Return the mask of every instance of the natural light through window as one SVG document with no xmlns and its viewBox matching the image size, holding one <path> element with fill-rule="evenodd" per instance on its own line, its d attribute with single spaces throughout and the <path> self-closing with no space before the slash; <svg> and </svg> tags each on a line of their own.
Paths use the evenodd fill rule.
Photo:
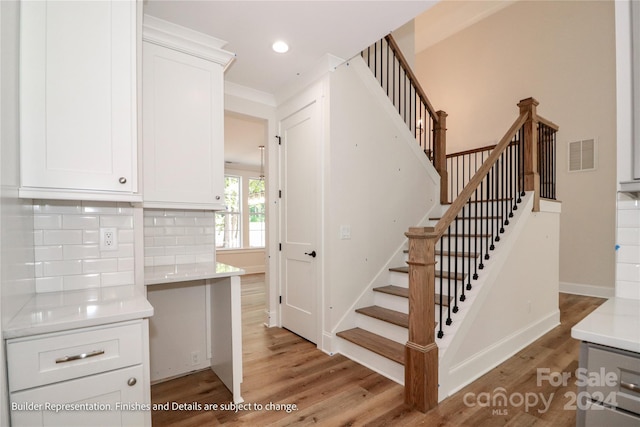
<svg viewBox="0 0 640 427">
<path fill-rule="evenodd" d="M 216 248 L 220 249 L 265 248 L 265 183 L 264 179 L 230 175 L 225 175 L 225 202 L 226 210 L 216 212 Z"/>
</svg>

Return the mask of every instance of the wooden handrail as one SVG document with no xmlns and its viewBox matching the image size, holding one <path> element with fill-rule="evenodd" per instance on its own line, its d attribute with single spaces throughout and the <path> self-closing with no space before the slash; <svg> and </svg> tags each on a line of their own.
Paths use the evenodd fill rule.
<svg viewBox="0 0 640 427">
<path fill-rule="evenodd" d="M 560 130 L 559 129 L 559 126 L 551 121 L 542 117 L 538 115 L 537 114 L 537 119 L 539 123 L 543 124 L 548 127 L 556 131 Z"/>
<path fill-rule="evenodd" d="M 524 124 L 529 118 L 527 113 L 521 113 L 485 161 L 470 180 L 458 196 L 438 222 L 431 233 L 433 238 L 438 239 L 443 235 L 449 226 L 458 215 L 492 167 L 495 162 L 503 152 L 510 144 L 515 134 Z"/>
<path fill-rule="evenodd" d="M 418 81 L 409 64 L 392 35 L 388 34 L 385 39 L 394 53 L 404 71 L 414 87 L 416 92 L 423 101 L 434 123 L 437 123 L 439 118 L 436 112 Z"/>
</svg>

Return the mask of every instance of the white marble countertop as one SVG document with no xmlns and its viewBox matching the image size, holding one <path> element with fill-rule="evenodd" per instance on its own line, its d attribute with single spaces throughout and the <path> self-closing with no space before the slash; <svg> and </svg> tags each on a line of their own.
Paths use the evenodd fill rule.
<svg viewBox="0 0 640 427">
<path fill-rule="evenodd" d="M 572 328 L 571 334 L 573 338 L 594 343 L 640 353 L 640 300 L 619 298 L 611 298 L 600 306 Z"/>
<path fill-rule="evenodd" d="M 144 274 L 144 281 L 147 286 L 152 285 L 206 279 L 220 278 L 240 275 L 244 274 L 244 270 L 222 263 L 195 263 L 191 264 L 180 264 L 159 266 L 145 267 Z"/>
<path fill-rule="evenodd" d="M 9 323 L 3 330 L 3 337 L 7 339 L 93 326 L 149 317 L 153 315 L 154 309 L 142 293 L 142 289 L 138 289 L 133 285 L 43 293 L 35 294 Z"/>
</svg>

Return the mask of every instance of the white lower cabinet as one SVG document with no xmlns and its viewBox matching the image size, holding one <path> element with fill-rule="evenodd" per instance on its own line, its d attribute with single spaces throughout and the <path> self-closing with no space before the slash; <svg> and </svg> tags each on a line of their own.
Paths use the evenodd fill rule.
<svg viewBox="0 0 640 427">
<path fill-rule="evenodd" d="M 137 410 L 123 410 L 123 408 L 130 408 L 143 401 L 143 371 L 142 364 L 127 368 L 18 392 L 11 393 L 12 426 L 140 426 L 145 425 L 145 412 Z"/>
<path fill-rule="evenodd" d="M 138 320 L 75 330 L 10 339 L 6 341 L 9 378 L 11 420 L 13 426 L 150 426 L 150 388 L 148 370 L 148 319 Z"/>
</svg>

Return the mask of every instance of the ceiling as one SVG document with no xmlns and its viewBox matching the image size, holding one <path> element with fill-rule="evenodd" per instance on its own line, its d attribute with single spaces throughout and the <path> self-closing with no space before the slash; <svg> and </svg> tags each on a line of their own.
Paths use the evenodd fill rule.
<svg viewBox="0 0 640 427">
<path fill-rule="evenodd" d="M 224 49 L 237 54 L 236 59 L 225 75 L 225 81 L 234 83 L 270 94 L 275 94 L 289 81 L 313 69 L 327 53 L 346 60 L 390 32 L 400 27 L 437 2 L 437 0 L 379 0 L 337 1 L 333 0 L 315 1 L 275 1 L 161 0 L 144 0 L 144 13 L 214 36 L 228 42 Z M 277 39 L 284 39 L 290 46 L 290 51 L 284 54 L 276 54 L 270 47 Z"/>
</svg>

